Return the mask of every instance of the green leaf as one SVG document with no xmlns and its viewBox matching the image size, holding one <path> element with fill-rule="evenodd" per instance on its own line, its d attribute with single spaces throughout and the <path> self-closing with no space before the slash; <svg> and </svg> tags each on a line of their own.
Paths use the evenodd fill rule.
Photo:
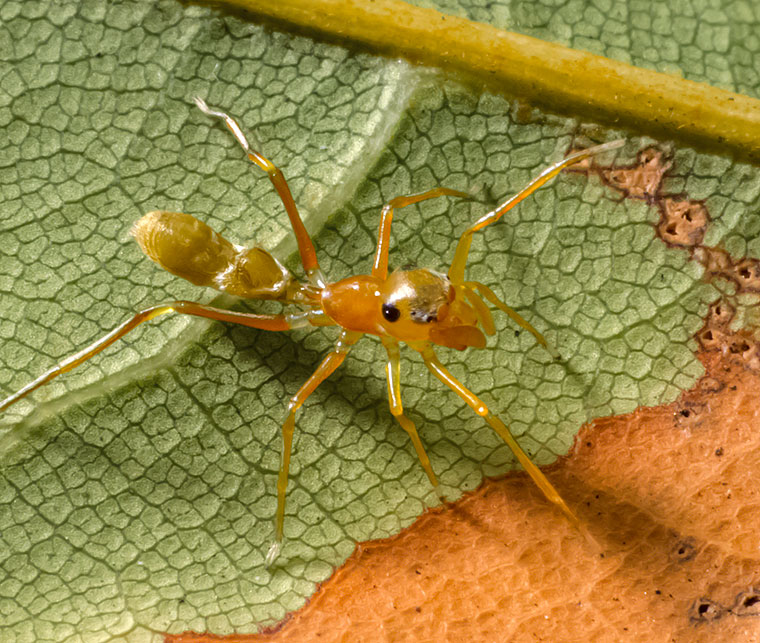
<svg viewBox="0 0 760 643">
<path fill-rule="evenodd" d="M 235 116 L 285 173 L 331 280 L 369 271 L 381 206 L 387 199 L 441 185 L 473 192 L 474 202 L 435 201 L 402 210 L 394 221 L 391 263 L 447 268 L 461 230 L 575 144 L 621 136 L 571 119 L 550 115 L 394 61 L 172 2 L 4 2 L 0 10 L 0 189 L 0 389 L 8 395 L 145 307 L 172 299 L 192 299 L 260 311 L 269 307 L 225 300 L 162 272 L 142 255 L 127 233 L 135 220 L 153 208 L 192 213 L 235 242 L 256 241 L 299 268 L 285 214 L 265 175 L 249 164 L 224 128 L 192 107 L 193 95 Z M 310 398 L 298 417 L 281 561 L 268 571 L 263 560 L 271 541 L 280 445 L 279 428 L 288 401 L 330 347 L 335 332 L 268 333 L 177 317 L 146 325 L 86 365 L 60 378 L 3 414 L 0 459 L 0 628 L 18 640 L 110 639 L 149 640 L 155 631 L 252 631 L 295 610 L 353 549 L 355 541 L 392 535 L 437 502 L 406 435 L 388 413 L 382 352 L 373 337 L 356 345 L 345 365 Z M 584 420 L 672 400 L 701 374 L 692 338 L 718 291 L 700 280 L 702 270 L 684 250 L 668 249 L 654 234 L 657 213 L 643 202 L 622 201 L 596 178 L 565 173 L 475 239 L 468 275 L 489 285 L 558 347 L 565 361 L 558 363 L 501 315 L 487 351 L 441 351 L 442 360 L 505 421 L 540 465 L 566 453 Z M 715 51 L 692 44 L 658 47 L 667 19 L 636 11 L 599 22 L 597 9 L 578 0 L 523 30 L 667 70 L 677 65 L 699 80 L 715 80 L 716 69 L 738 70 L 733 89 L 756 92 L 757 83 L 745 67 L 724 55 L 718 18 L 710 23 Z M 510 452 L 457 397 L 441 388 L 413 357 L 402 362 L 403 398 L 450 500 L 514 465 Z M 760 189 L 756 169 L 680 148 L 668 187 L 708 201 L 717 220 L 707 233 L 736 252 L 758 253 L 745 211 Z M 528 10 L 519 3 L 497 6 L 490 17 L 463 5 L 457 10 L 499 26 Z M 631 138 L 617 161 L 631 163 L 637 150 L 652 140 Z M 636 27 L 627 39 L 619 31 L 628 22 Z"/>
</svg>

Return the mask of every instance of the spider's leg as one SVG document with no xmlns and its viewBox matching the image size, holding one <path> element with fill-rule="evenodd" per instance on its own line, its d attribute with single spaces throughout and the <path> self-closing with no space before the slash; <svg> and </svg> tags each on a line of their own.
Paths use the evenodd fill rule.
<svg viewBox="0 0 760 643">
<path fill-rule="evenodd" d="M 388 354 L 388 361 L 386 365 L 389 405 L 392 414 L 407 433 L 411 439 L 419 460 L 422 466 L 439 498 L 444 499 L 443 495 L 427 454 L 421 441 L 414 423 L 404 414 L 401 400 L 400 381 L 400 355 L 398 341 L 390 337 L 385 336 L 381 338 Z"/>
<path fill-rule="evenodd" d="M 281 463 L 277 485 L 277 506 L 275 522 L 275 541 L 270 548 L 266 558 L 267 566 L 271 565 L 279 554 L 283 537 L 283 531 L 286 495 L 293 435 L 295 424 L 295 416 L 296 412 L 321 383 L 341 365 L 351 347 L 363 334 L 343 329 L 333 349 L 323 360 L 316 370 L 291 399 L 288 406 L 288 413 L 282 426 L 283 444 L 281 456 Z"/>
<path fill-rule="evenodd" d="M 456 284 L 461 283 L 464 279 L 464 273 L 467 261 L 473 233 L 497 221 L 508 211 L 558 174 L 562 169 L 580 162 L 592 156 L 603 152 L 621 147 L 625 141 L 621 139 L 586 149 L 572 154 L 544 170 L 519 192 L 500 205 L 494 210 L 484 215 L 462 234 L 458 243 L 448 275 L 452 282 Z"/>
<path fill-rule="evenodd" d="M 385 204 L 382 210 L 378 236 L 378 242 L 373 265 L 372 275 L 381 279 L 387 279 L 389 243 L 390 245 L 390 231 L 394 210 L 429 199 L 441 196 L 453 196 L 465 198 L 471 198 L 471 194 L 443 187 L 437 187 L 420 194 L 415 195 L 395 197 Z"/>
<path fill-rule="evenodd" d="M 240 324 L 260 329 L 278 331 L 291 329 L 294 325 L 303 325 L 299 317 L 290 315 L 261 315 L 233 312 L 187 301 L 177 301 L 166 304 L 152 307 L 139 312 L 130 319 L 80 351 L 61 361 L 36 379 L 0 403 L 0 411 L 4 410 L 33 391 L 49 382 L 60 375 L 73 369 L 91 358 L 144 322 L 151 320 L 161 315 L 174 312 Z M 293 317 L 293 323 L 288 319 Z"/>
<path fill-rule="evenodd" d="M 550 344 L 543 335 L 537 330 L 526 320 L 513 309 L 504 303 L 490 288 L 479 282 L 473 282 L 467 281 L 464 285 L 477 290 L 489 301 L 505 313 L 516 323 L 521 327 L 533 334 L 537 341 L 542 346 L 551 354 L 554 359 L 561 359 L 560 354 L 555 347 Z"/>
<path fill-rule="evenodd" d="M 429 345 L 419 350 L 428 369 L 441 381 L 456 393 L 480 416 L 488 423 L 491 427 L 507 444 L 520 463 L 549 501 L 555 504 L 581 533 L 585 533 L 580 522 L 574 513 L 568 506 L 554 487 L 535 464 L 530 459 L 520 446 L 506 425 L 496 416 L 492 414 L 482 400 L 460 383 L 441 363 Z"/>
<path fill-rule="evenodd" d="M 281 199 L 289 217 L 297 242 L 302 264 L 310 282 L 320 287 L 325 286 L 325 279 L 320 268 L 313 243 L 302 221 L 289 187 L 281 170 L 261 154 L 251 148 L 237 121 L 225 113 L 209 108 L 203 99 L 196 97 L 195 101 L 199 109 L 208 115 L 221 119 L 232 133 L 247 155 L 250 161 L 267 173 L 273 185 Z"/>
</svg>

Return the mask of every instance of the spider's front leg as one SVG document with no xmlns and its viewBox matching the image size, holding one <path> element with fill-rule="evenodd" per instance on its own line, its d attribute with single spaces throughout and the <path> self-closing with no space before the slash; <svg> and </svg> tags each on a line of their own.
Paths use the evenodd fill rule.
<svg viewBox="0 0 760 643">
<path fill-rule="evenodd" d="M 400 354 L 398 341 L 388 336 L 381 336 L 381 340 L 388 354 L 388 361 L 386 365 L 386 370 L 389 404 L 391 413 L 407 433 L 411 439 L 419 460 L 436 493 L 442 501 L 445 499 L 415 425 L 404 413 L 401 400 L 400 379 Z"/>
<path fill-rule="evenodd" d="M 585 531 L 575 513 L 571 510 L 551 483 L 522 449 L 506 425 L 488 409 L 484 402 L 457 380 L 438 359 L 430 345 L 418 349 L 428 369 L 442 382 L 450 388 L 470 406 L 476 414 L 482 417 L 489 425 L 507 444 L 512 452 L 535 483 L 541 490 L 547 499 L 557 506 L 577 529 L 585 535 Z"/>
<path fill-rule="evenodd" d="M 508 199 L 494 210 L 484 215 L 462 234 L 458 243 L 448 276 L 455 285 L 463 282 L 465 269 L 474 232 L 478 231 L 499 220 L 504 214 L 556 176 L 565 168 L 581 162 L 589 157 L 611 150 L 617 149 L 625 145 L 625 140 L 622 139 L 591 147 L 574 153 L 545 169 L 526 186 L 516 194 Z"/>
<path fill-rule="evenodd" d="M 442 196 L 451 196 L 463 198 L 471 198 L 470 194 L 449 188 L 443 187 L 437 187 L 419 194 L 395 197 L 385 204 L 381 213 L 381 220 L 379 226 L 378 239 L 372 273 L 373 276 L 383 280 L 387 278 L 391 226 L 395 210 L 430 199 Z"/>
</svg>

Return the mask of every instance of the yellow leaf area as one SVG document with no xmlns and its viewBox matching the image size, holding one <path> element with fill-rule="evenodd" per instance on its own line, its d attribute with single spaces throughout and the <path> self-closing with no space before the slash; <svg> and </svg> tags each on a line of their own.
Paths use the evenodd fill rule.
<svg viewBox="0 0 760 643">
<path fill-rule="evenodd" d="M 599 547 L 598 551 L 549 504 L 524 473 L 491 480 L 456 503 L 431 510 L 410 527 L 392 538 L 360 545 L 346 563 L 323 584 L 307 606 L 276 627 L 259 634 L 222 637 L 206 634 L 167 635 L 166 642 L 250 641 L 760 641 L 759 491 L 756 478 L 760 467 L 757 394 L 760 389 L 760 343 L 754 333 L 733 326 L 737 298 L 760 287 L 760 267 L 756 260 L 733 261 L 722 249 L 703 245 L 704 229 L 710 218 L 704 203 L 663 193 L 662 180 L 669 167 L 667 155 L 655 148 L 643 150 L 634 166 L 610 168 L 587 166 L 580 171 L 593 172 L 625 198 L 645 200 L 661 212 L 658 234 L 669 246 L 684 248 L 706 267 L 705 277 L 733 282 L 736 292 L 715 301 L 697 337 L 706 374 L 674 403 L 656 408 L 641 408 L 628 415 L 599 419 L 583 427 L 570 454 L 546 470 L 552 481 L 575 510 Z"/>
</svg>

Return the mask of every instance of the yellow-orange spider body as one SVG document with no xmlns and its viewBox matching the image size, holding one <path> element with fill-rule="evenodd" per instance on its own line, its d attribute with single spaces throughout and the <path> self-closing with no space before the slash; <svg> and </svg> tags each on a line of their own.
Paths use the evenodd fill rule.
<svg viewBox="0 0 760 643">
<path fill-rule="evenodd" d="M 308 282 L 300 282 L 265 249 L 232 244 L 202 222 L 187 214 L 161 211 L 150 212 L 136 222 L 131 232 L 146 255 L 166 270 L 199 286 L 207 286 L 244 298 L 267 299 L 298 306 L 297 312 L 264 315 L 235 312 L 187 301 L 176 301 L 143 310 L 97 341 L 63 361 L 0 403 L 1 411 L 54 378 L 88 360 L 140 324 L 171 311 L 273 331 L 312 326 L 337 326 L 342 328 L 333 349 L 290 401 L 282 428 L 283 440 L 282 460 L 277 485 L 278 502 L 275 523 L 275 540 L 266 559 L 269 564 L 277 557 L 283 536 L 286 492 L 296 411 L 321 382 L 339 367 L 353 344 L 364 334 L 378 335 L 387 351 L 386 372 L 390 410 L 410 438 L 432 486 L 438 491 L 438 482 L 413 422 L 404 413 L 401 400 L 399 342 L 404 342 L 420 354 L 429 370 L 463 399 L 479 415 L 504 439 L 524 468 L 548 498 L 577 526 L 578 520 L 548 480 L 523 451 L 504 423 L 442 365 L 433 351 L 433 344 L 460 350 L 485 347 L 485 335 L 494 334 L 494 322 L 485 300 L 501 309 L 557 358 L 558 354 L 531 325 L 500 300 L 486 285 L 463 278 L 473 233 L 498 220 L 506 212 L 566 167 L 601 152 L 622 146 L 623 141 L 615 141 L 574 153 L 546 169 L 520 192 L 484 216 L 462 234 L 447 275 L 430 269 L 399 270 L 388 274 L 388 256 L 393 210 L 438 196 L 468 197 L 466 193 L 438 186 L 422 194 L 393 198 L 382 210 L 377 247 L 371 273 L 328 283 L 321 271 L 314 248 L 281 171 L 258 152 L 252 151 L 237 122 L 226 114 L 211 110 L 201 98 L 195 101 L 204 113 L 223 120 L 253 163 L 267 172 L 290 218 Z"/>
</svg>

